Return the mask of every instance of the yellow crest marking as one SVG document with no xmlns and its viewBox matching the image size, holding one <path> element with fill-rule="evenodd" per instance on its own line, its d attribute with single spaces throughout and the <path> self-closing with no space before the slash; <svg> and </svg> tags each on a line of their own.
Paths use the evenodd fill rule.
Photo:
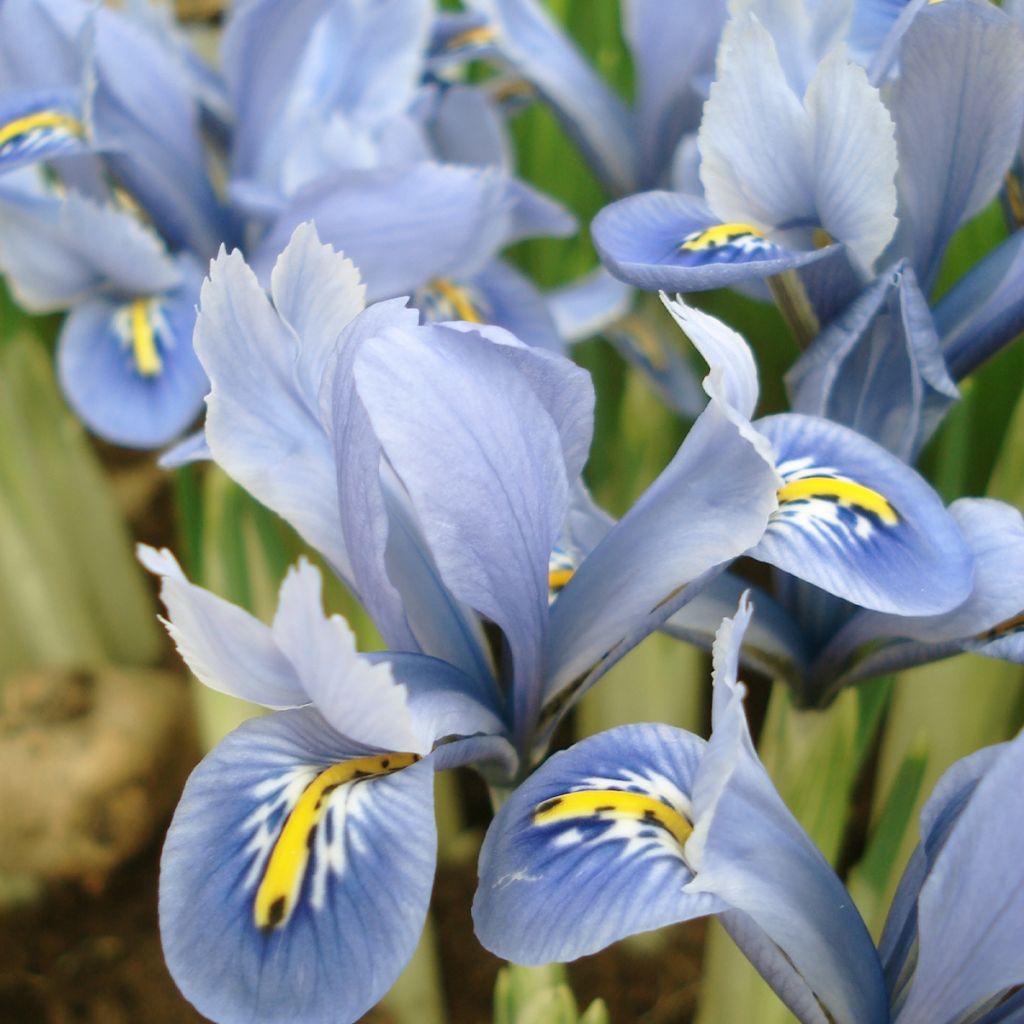
<svg viewBox="0 0 1024 1024">
<path fill-rule="evenodd" d="M 765 239 L 763 233 L 751 225 L 742 223 L 722 223 L 686 236 L 680 244 L 680 250 L 693 251 L 708 250 L 727 245 L 741 238 L 752 236 L 759 239 Z"/>
<path fill-rule="evenodd" d="M 84 137 L 84 128 L 81 122 L 72 116 L 55 110 L 48 110 L 23 116 L 0 126 L 0 148 L 20 136 L 39 129 L 53 129 L 80 137 Z"/>
<path fill-rule="evenodd" d="M 327 810 L 327 798 L 332 791 L 343 785 L 364 779 L 389 775 L 420 760 L 420 755 L 413 753 L 392 753 L 353 759 L 336 764 L 322 772 L 308 785 L 289 814 L 267 860 L 262 879 L 255 896 L 253 911 L 255 924 L 263 931 L 269 932 L 284 925 L 289 919 L 297 901 L 309 860 L 314 832 Z"/>
<path fill-rule="evenodd" d="M 660 800 L 645 794 L 615 790 L 579 790 L 553 797 L 540 803 L 534 810 L 533 823 L 538 826 L 584 818 L 614 821 L 625 820 L 656 825 L 668 832 L 680 846 L 684 846 L 693 830 L 692 824 L 681 814 Z"/>
<path fill-rule="evenodd" d="M 158 376 L 162 369 L 162 361 L 157 349 L 155 333 L 153 327 L 153 300 L 137 299 L 130 304 L 129 313 L 130 336 L 133 356 L 139 374 L 144 377 Z"/>
<path fill-rule="evenodd" d="M 812 499 L 822 499 L 836 502 L 846 508 L 865 511 L 874 514 L 884 525 L 893 526 L 900 522 L 900 516 L 887 499 L 877 492 L 863 485 L 854 482 L 828 477 L 808 477 L 788 482 L 777 493 L 779 503 Z"/>
<path fill-rule="evenodd" d="M 559 591 L 565 587 L 576 571 L 570 568 L 557 568 L 549 571 L 548 576 L 548 589 L 555 592 Z"/>
<path fill-rule="evenodd" d="M 1024 628 L 1024 611 L 1023 611 L 999 623 L 987 630 L 975 635 L 974 639 L 982 641 L 991 641 L 1018 630 Z"/>
<path fill-rule="evenodd" d="M 467 29 L 451 37 L 445 45 L 446 49 L 453 50 L 466 46 L 481 45 L 494 41 L 497 37 L 497 30 L 492 26 L 484 25 Z"/>
<path fill-rule="evenodd" d="M 464 288 L 459 287 L 449 280 L 439 278 L 432 281 L 432 286 L 438 294 L 450 304 L 461 320 L 473 323 L 482 323 L 483 319 Z"/>
</svg>

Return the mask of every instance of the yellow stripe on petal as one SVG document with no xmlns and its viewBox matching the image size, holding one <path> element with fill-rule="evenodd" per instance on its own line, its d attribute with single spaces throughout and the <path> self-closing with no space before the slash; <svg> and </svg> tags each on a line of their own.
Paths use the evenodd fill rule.
<svg viewBox="0 0 1024 1024">
<path fill-rule="evenodd" d="M 854 511 L 870 513 L 885 525 L 894 526 L 900 522 L 900 515 L 885 497 L 868 487 L 851 481 L 829 477 L 816 477 L 812 476 L 794 480 L 784 485 L 778 492 L 779 503 L 815 500 L 829 501 Z"/>
<path fill-rule="evenodd" d="M 616 790 L 579 790 L 553 797 L 540 803 L 534 810 L 533 824 L 540 826 L 582 819 L 609 821 L 627 821 L 658 826 L 668 832 L 682 848 L 693 831 L 692 825 L 686 817 L 660 800 L 642 793 Z"/>
<path fill-rule="evenodd" d="M 154 326 L 154 304 L 152 300 L 136 299 L 130 304 L 129 319 L 129 333 L 134 362 L 140 375 L 144 377 L 158 376 L 162 369 L 162 362 L 157 347 Z"/>
<path fill-rule="evenodd" d="M 413 753 L 390 753 L 349 760 L 332 766 L 319 774 L 306 788 L 288 816 L 267 860 L 262 879 L 256 892 L 253 909 L 255 923 L 262 931 L 269 932 L 285 925 L 295 908 L 306 872 L 315 831 L 327 811 L 330 794 L 341 786 L 363 780 L 392 774 L 419 761 L 420 755 Z"/>
<path fill-rule="evenodd" d="M 458 319 L 473 323 L 483 323 L 483 318 L 470 297 L 468 290 L 455 284 L 449 280 L 439 278 L 432 281 L 432 287 L 441 298 L 448 303 L 455 313 Z"/>
<path fill-rule="evenodd" d="M 742 223 L 723 223 L 689 234 L 681 240 L 679 248 L 686 251 L 697 251 L 708 250 L 733 244 L 741 240 L 753 237 L 759 240 L 766 240 L 762 232 L 751 225 Z"/>
<path fill-rule="evenodd" d="M 475 45 L 483 45 L 494 41 L 497 37 L 497 32 L 493 26 L 485 25 L 467 29 L 453 36 L 446 41 L 445 48 L 449 51 Z"/>
<path fill-rule="evenodd" d="M 988 642 L 1024 629 L 1024 611 L 1019 613 L 976 635 L 974 639 Z"/>
<path fill-rule="evenodd" d="M 84 134 L 84 126 L 77 118 L 57 110 L 44 110 L 36 113 L 25 115 L 0 126 L 0 149 L 17 139 L 35 132 L 49 132 L 66 134 L 81 138 Z"/>
</svg>

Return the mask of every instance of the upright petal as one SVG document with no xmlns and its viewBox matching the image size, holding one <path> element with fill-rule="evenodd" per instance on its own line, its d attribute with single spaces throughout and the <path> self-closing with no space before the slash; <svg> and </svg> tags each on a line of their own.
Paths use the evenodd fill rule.
<svg viewBox="0 0 1024 1024">
<path fill-rule="evenodd" d="M 913 981 L 897 1019 L 902 1024 L 957 1018 L 965 1009 L 1024 983 L 1024 790 L 1019 783 L 1024 769 L 1024 733 L 1003 747 L 974 789 L 928 873 L 918 898 L 919 947 Z"/>
<path fill-rule="evenodd" d="M 550 105 L 568 133 L 580 146 L 609 191 L 621 194 L 631 191 L 635 183 L 635 174 L 632 132 L 628 111 L 583 58 L 573 43 L 556 25 L 540 4 L 532 0 L 471 0 L 470 7 L 486 14 L 495 33 L 494 43 L 499 53 L 521 76 L 534 85 Z"/>
<path fill-rule="evenodd" d="M 169 969 L 187 998 L 204 1014 L 224 1024 L 282 1024 L 299 1019 L 314 1024 L 354 1021 L 385 993 L 414 950 L 428 906 L 437 846 L 432 803 L 433 766 L 406 752 L 383 756 L 341 740 L 314 711 L 301 709 L 247 722 L 216 747 L 192 774 L 171 825 L 163 853 L 160 886 L 161 937 Z"/>
<path fill-rule="evenodd" d="M 848 426 L 880 444 L 910 464 L 959 394 L 948 374 L 931 314 L 911 269 L 903 261 L 883 274 L 853 303 L 825 328 L 787 374 L 786 383 L 793 411 L 823 417 Z"/>
<path fill-rule="evenodd" d="M 901 229 L 895 247 L 910 257 L 925 293 L 931 291 L 945 248 L 957 227 L 982 209 L 992 199 L 1017 149 L 1024 113 L 1024 36 L 1002 12 L 987 3 L 949 2 L 925 7 L 906 32 L 900 56 L 900 76 L 892 99 L 900 156 Z"/>
<path fill-rule="evenodd" d="M 568 485 L 559 432 L 526 375 L 511 366 L 498 347 L 477 335 L 433 327 L 413 333 L 393 331 L 364 344 L 355 369 L 358 390 L 383 449 L 407 491 L 445 583 L 456 597 L 497 623 L 509 640 L 516 670 L 515 703 L 520 723 L 531 718 L 538 698 L 540 658 L 547 617 L 547 563 L 567 509 Z"/>
<path fill-rule="evenodd" d="M 803 981 L 803 993 L 791 991 L 796 980 L 791 971 L 770 973 L 769 981 L 784 981 L 789 991 L 780 992 L 791 1007 L 804 1003 L 812 992 L 833 1021 L 849 1024 L 888 1020 L 887 1001 L 881 967 L 872 941 L 845 888 L 781 800 L 754 751 L 742 703 L 744 689 L 737 681 L 739 651 L 750 614 L 750 605 L 742 602 L 734 619 L 724 621 L 715 643 L 712 735 L 695 777 L 692 799 L 695 827 L 684 851 L 696 874 L 686 891 L 714 895 L 747 916 L 788 961 Z M 744 948 L 754 945 L 749 924 L 744 929 Z M 766 948 L 758 964 L 761 969 L 774 959 Z"/>
</svg>

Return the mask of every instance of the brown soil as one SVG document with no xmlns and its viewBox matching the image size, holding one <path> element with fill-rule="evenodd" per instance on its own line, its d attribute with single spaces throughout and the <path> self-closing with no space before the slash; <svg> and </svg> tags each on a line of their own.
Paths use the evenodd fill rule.
<svg viewBox="0 0 1024 1024">
<path fill-rule="evenodd" d="M 41 904 L 9 911 L 0 917 L 0 1024 L 196 1024 L 205 1020 L 182 999 L 163 964 L 156 920 L 156 892 L 159 844 L 155 844 L 110 877 L 101 892 L 88 892 L 78 885 L 63 882 L 52 887 Z M 683 1024 L 690 1020 L 696 989 L 703 927 L 700 922 L 667 930 L 664 945 L 654 954 L 640 954 L 622 945 L 571 965 L 572 982 L 581 1008 L 600 995 L 607 1001 L 614 1024 Z M 482 949 L 473 936 L 469 910 L 476 873 L 471 865 L 441 868 L 435 890 L 434 906 L 451 1024 L 487 1024 L 495 976 L 502 963 Z M 390 1024 L 391 1018 L 382 1011 L 372 1011 L 361 1024 Z"/>
</svg>

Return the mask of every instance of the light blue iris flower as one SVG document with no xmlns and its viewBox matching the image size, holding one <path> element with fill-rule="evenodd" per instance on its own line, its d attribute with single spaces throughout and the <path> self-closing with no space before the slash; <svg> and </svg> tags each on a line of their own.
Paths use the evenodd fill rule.
<svg viewBox="0 0 1024 1024">
<path fill-rule="evenodd" d="M 922 842 L 901 880 L 878 951 L 845 888 L 784 805 L 754 751 L 743 709 L 743 686 L 737 682 L 737 660 L 752 608 L 744 597 L 734 618 L 723 621 L 714 646 L 714 692 L 710 741 L 661 725 L 632 725 L 594 736 L 547 760 L 506 802 L 490 827 L 480 858 L 480 884 L 474 904 L 475 929 L 483 944 L 500 956 L 524 964 L 575 959 L 630 934 L 714 913 L 798 1020 L 812 1024 L 960 1024 L 1019 1020 L 1024 1004 L 1019 988 L 1024 980 L 1024 796 L 1019 780 L 1024 764 L 1024 737 L 971 755 L 946 772 L 921 815 Z"/>
<path fill-rule="evenodd" d="M 208 178 L 197 105 L 177 49 L 148 22 L 87 3 L 46 0 L 10 0 L 0 7 L 0 266 L 17 301 L 33 312 L 71 309 L 60 336 L 57 359 L 61 384 L 71 405 L 91 430 L 108 440 L 133 447 L 158 447 L 178 435 L 196 418 L 208 383 L 190 347 L 202 262 L 225 236 L 226 223 Z"/>
<path fill-rule="evenodd" d="M 391 652 L 381 658 L 394 676 L 357 699 L 368 673 L 341 624 L 321 616 L 312 571 L 300 570 L 286 581 L 277 618 L 269 629 L 185 580 L 169 557 L 146 554 L 147 565 L 162 576 L 171 632 L 198 677 L 218 688 L 276 707 L 313 704 L 244 726 L 206 758 L 188 786 L 164 853 L 162 924 L 171 969 L 188 998 L 216 1020 L 351 1020 L 386 991 L 414 944 L 428 897 L 434 841 L 428 765 L 472 761 L 494 785 L 509 785 L 543 753 L 548 737 L 577 696 L 686 600 L 723 564 L 757 541 L 776 502 L 776 473 L 713 385 L 710 403 L 671 464 L 635 508 L 595 544 L 591 541 L 592 509 L 579 477 L 591 441 L 593 394 L 587 375 L 562 357 L 523 344 L 502 330 L 469 324 L 423 325 L 402 299 L 366 306 L 357 271 L 306 226 L 299 229 L 271 273 L 271 298 L 237 252 L 219 256 L 203 289 L 194 345 L 211 381 L 205 436 L 213 456 L 230 474 L 300 531 L 367 607 Z M 405 686 L 416 737 L 363 729 L 380 690 Z M 356 761 L 381 754 L 390 760 L 370 781 L 346 774 Z M 397 695 L 379 714 L 397 723 Z M 287 860 L 293 843 L 313 856 Z M 233 982 L 225 988 L 221 972 L 228 961 Z"/>
<path fill-rule="evenodd" d="M 816 532 L 827 554 L 816 554 L 802 536 L 787 550 L 774 543 L 771 526 L 764 541 L 749 553 L 774 565 L 775 598 L 758 593 L 759 621 L 751 631 L 743 657 L 764 671 L 789 679 L 799 704 L 828 704 L 840 687 L 899 668 L 943 658 L 967 650 L 1015 661 L 1024 660 L 1020 612 L 1024 607 L 1024 521 L 1017 510 L 999 501 L 959 499 L 946 512 L 934 491 L 907 465 L 957 395 L 945 369 L 932 321 L 909 268 L 903 266 L 881 279 L 815 342 L 787 378 L 796 413 L 769 417 L 754 424 L 772 441 L 785 484 L 778 518 L 784 536 L 787 518 L 831 500 L 837 533 Z M 707 646 L 719 620 L 746 585 L 727 573 L 666 624 L 670 633 Z M 934 540 L 943 532 L 931 568 L 918 572 L 908 567 L 900 526 L 864 491 L 840 492 L 844 478 L 865 484 L 901 517 L 913 510 Z M 726 325 L 677 303 L 668 304 L 686 334 L 703 354 L 711 346 L 728 346 L 737 351 L 745 344 Z M 841 577 L 854 563 L 879 557 L 907 586 L 887 596 L 887 611 L 881 608 L 880 594 Z M 945 588 L 946 608 L 926 613 L 911 610 L 924 594 Z M 815 459 L 808 465 L 786 453 L 812 424 L 817 434 L 797 443 Z M 810 493 L 831 477 L 837 481 L 834 495 Z M 830 467 L 827 452 L 841 449 L 845 468 Z M 870 580 L 874 588 L 887 574 L 879 569 Z M 889 482 L 870 476 L 885 466 Z M 840 552 L 851 543 L 849 562 Z M 894 543 L 888 548 L 879 532 Z M 856 458 L 860 472 L 850 472 Z"/>
<path fill-rule="evenodd" d="M 924 7 L 899 35 L 899 75 L 883 92 L 846 50 L 849 4 L 775 5 L 753 0 L 738 6 L 719 47 L 716 77 L 704 110 L 698 141 L 703 196 L 664 192 L 643 193 L 612 204 L 595 219 L 592 232 L 603 260 L 614 273 L 641 288 L 686 291 L 728 285 L 801 267 L 804 285 L 823 324 L 844 307 L 881 267 L 906 257 L 928 295 L 946 247 L 956 228 L 984 207 L 995 195 L 1015 153 L 1024 112 L 1024 38 L 1006 16 L 988 4 L 951 0 Z"/>
<path fill-rule="evenodd" d="M 464 319 L 498 324 L 545 347 L 559 349 L 563 343 L 543 295 L 525 276 L 497 257 L 502 249 L 522 238 L 573 233 L 576 220 L 562 207 L 516 178 L 503 114 L 482 88 L 443 82 L 431 75 L 429 52 L 435 5 L 429 0 L 392 0 L 372 5 L 308 0 L 286 7 L 264 0 L 236 7 L 226 27 L 223 48 L 225 74 L 236 115 L 230 194 L 263 228 L 249 233 L 252 264 L 263 278 L 299 223 L 315 219 L 320 235 L 359 265 L 371 300 L 409 294 L 428 320 Z"/>
</svg>

